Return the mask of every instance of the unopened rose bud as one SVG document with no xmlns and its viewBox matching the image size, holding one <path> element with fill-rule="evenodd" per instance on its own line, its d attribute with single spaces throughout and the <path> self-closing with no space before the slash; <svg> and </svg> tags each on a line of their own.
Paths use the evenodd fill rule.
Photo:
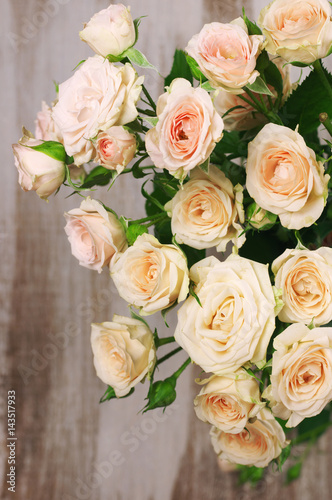
<svg viewBox="0 0 332 500">
<path fill-rule="evenodd" d="M 15 158 L 15 165 L 19 173 L 19 183 L 24 191 L 35 191 L 41 199 L 46 199 L 60 187 L 65 178 L 65 164 L 61 161 L 55 159 L 41 152 L 30 148 L 42 144 L 43 141 L 34 139 L 30 137 L 24 136 L 18 143 L 12 145 L 13 151 Z"/>
<path fill-rule="evenodd" d="M 136 36 L 135 29 L 129 7 L 127 8 L 122 4 L 115 5 L 111 4 L 108 8 L 96 13 L 87 24 L 85 24 L 84 29 L 79 33 L 81 40 L 85 42 L 98 54 L 104 57 L 110 55 L 117 56 L 121 54 L 135 43 Z"/>
<path fill-rule="evenodd" d="M 106 168 L 111 170 L 115 170 L 120 174 L 123 170 L 130 162 L 134 157 L 136 152 L 136 137 L 121 126 L 114 126 L 104 132 L 100 132 L 97 137 L 95 146 L 96 146 L 97 155 L 95 161 Z"/>
<path fill-rule="evenodd" d="M 254 228 L 258 230 L 267 230 L 273 227 L 277 219 L 277 215 L 271 213 L 258 206 L 256 203 L 252 203 L 248 208 L 247 212 L 247 216 L 249 220 L 250 225 Z"/>
<path fill-rule="evenodd" d="M 175 388 L 176 384 L 176 377 L 172 376 L 162 381 L 158 381 L 153 383 L 150 388 L 148 395 L 148 402 L 143 412 L 155 409 L 159 407 L 166 407 L 170 405 L 175 401 L 176 397 L 176 392 Z"/>
</svg>

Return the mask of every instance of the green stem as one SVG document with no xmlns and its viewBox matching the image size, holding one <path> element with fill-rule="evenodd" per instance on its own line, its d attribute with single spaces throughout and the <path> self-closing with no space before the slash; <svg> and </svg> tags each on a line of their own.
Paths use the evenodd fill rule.
<svg viewBox="0 0 332 500">
<path fill-rule="evenodd" d="M 146 227 L 149 227 L 158 223 L 159 222 L 163 221 L 164 220 L 168 217 L 166 213 L 162 213 L 164 214 L 159 214 L 159 218 L 154 220 L 149 223 L 145 224 Z"/>
<path fill-rule="evenodd" d="M 327 113 L 325 112 L 321 113 L 320 112 L 319 119 L 320 121 L 332 137 L 332 123 Z"/>
<path fill-rule="evenodd" d="M 156 112 L 156 105 L 153 100 L 151 96 L 148 91 L 144 85 L 142 85 L 142 88 L 143 92 L 147 98 L 149 102 L 152 109 Z"/>
<path fill-rule="evenodd" d="M 174 336 L 170 336 L 172 337 L 162 338 L 158 338 L 158 340 L 154 343 L 156 343 L 156 347 L 158 348 L 162 346 L 167 345 L 167 344 L 175 342 L 175 340 Z"/>
<path fill-rule="evenodd" d="M 292 440 L 292 445 L 295 445 L 307 440 L 311 438 L 316 438 L 322 433 L 329 427 L 332 425 L 332 422 L 326 422 L 328 423 L 322 425 L 318 427 L 312 431 L 308 431 L 305 433 Z"/>
<path fill-rule="evenodd" d="M 160 218 L 161 216 L 162 215 L 164 217 L 165 214 L 160 214 L 161 213 L 144 218 L 135 220 L 131 220 L 130 223 L 133 224 L 139 224 L 141 223 L 153 221 Z"/>
<path fill-rule="evenodd" d="M 189 358 L 188 358 L 173 375 L 176 379 L 180 376 L 187 366 L 191 363 L 191 359 Z"/>
<path fill-rule="evenodd" d="M 256 105 L 258 110 L 264 113 L 264 108 L 262 108 L 261 102 L 260 102 L 251 90 L 246 87 L 245 86 L 245 91 Z"/>
<path fill-rule="evenodd" d="M 158 366 L 165 361 L 182 350 L 182 348 L 180 347 L 178 347 L 158 360 L 157 361 L 156 366 Z"/>
<path fill-rule="evenodd" d="M 325 88 L 328 93 L 331 100 L 332 100 L 332 89 L 330 84 L 323 69 L 320 58 L 313 63 L 314 70 L 316 71 L 316 72 L 321 82 Z"/>
<path fill-rule="evenodd" d="M 239 97 L 248 104 L 255 109 L 260 112 L 262 111 L 260 107 L 260 104 L 258 108 L 255 104 L 255 103 L 252 102 L 248 99 L 243 96 L 244 95 L 239 94 L 238 97 Z"/>
</svg>

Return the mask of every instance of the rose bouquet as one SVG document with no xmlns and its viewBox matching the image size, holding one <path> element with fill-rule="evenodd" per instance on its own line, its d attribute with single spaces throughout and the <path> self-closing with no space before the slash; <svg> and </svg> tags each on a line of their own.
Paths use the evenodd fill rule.
<svg viewBox="0 0 332 500">
<path fill-rule="evenodd" d="M 91 327 L 91 343 L 97 376 L 108 386 L 100 402 L 130 396 L 139 382 L 147 382 L 146 412 L 175 402 L 177 379 L 191 362 L 202 368 L 194 408 L 198 418 L 211 425 L 211 442 L 221 464 L 237 464 L 243 479 L 258 480 L 272 460 L 281 468 L 289 456 L 288 480 L 298 477 L 307 450 L 331 424 L 332 374 L 332 251 L 330 247 L 332 228 L 331 182 L 332 160 L 332 77 L 320 61 L 332 52 L 332 12 L 328 0 L 275 0 L 261 12 L 256 25 L 245 14 L 229 23 L 209 23 L 187 43 L 186 51 L 176 50 L 171 71 L 164 82 L 164 92 L 155 103 L 135 68 L 156 69 L 136 47 L 140 19 L 132 19 L 129 7 L 114 4 L 93 16 L 79 35 L 96 54 L 78 64 L 73 75 L 56 88 L 56 99 L 50 108 L 45 102 L 37 116 L 35 135 L 25 129 L 23 138 L 13 148 L 20 185 L 24 191 L 33 191 L 46 200 L 64 184 L 85 199 L 65 215 L 65 229 L 73 254 L 82 266 L 97 271 L 107 269 L 120 296 L 130 305 L 131 317 L 115 316 Z M 133 174 L 146 201 L 146 218 L 135 220 L 119 214 L 94 196 L 98 185 L 115 189 L 119 175 Z M 167 329 L 166 313 L 177 306 L 177 325 L 171 337 L 150 329 L 146 316 L 161 312 Z M 158 366 L 183 349 L 189 358 L 164 380 L 158 380 Z M 290 66 L 306 67 L 307 77 L 291 83 Z M 292 457 L 292 447 L 299 443 L 308 443 L 303 454 Z M 160 348 L 175 341 L 179 346 L 161 356 Z M 84 195 L 93 190 L 94 197 Z"/>
</svg>

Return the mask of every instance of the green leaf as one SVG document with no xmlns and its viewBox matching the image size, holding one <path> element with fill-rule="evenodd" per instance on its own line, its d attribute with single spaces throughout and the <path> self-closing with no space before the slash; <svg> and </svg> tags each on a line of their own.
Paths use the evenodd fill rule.
<svg viewBox="0 0 332 500">
<path fill-rule="evenodd" d="M 133 132 L 143 133 L 144 131 L 140 122 L 137 119 L 125 125 L 125 128 L 128 129 Z"/>
<path fill-rule="evenodd" d="M 312 439 L 312 436 L 316 438 L 323 434 L 328 426 L 331 424 L 330 417 L 330 411 L 324 409 L 321 413 L 313 417 L 304 419 L 297 427 L 298 437 L 307 437 L 308 440 Z"/>
<path fill-rule="evenodd" d="M 207 79 L 203 74 L 200 69 L 198 64 L 195 59 L 188 55 L 186 55 L 186 59 L 193 77 L 197 80 L 201 82 L 201 83 L 207 81 Z"/>
<path fill-rule="evenodd" d="M 142 53 L 137 49 L 136 49 L 132 47 L 128 49 L 122 54 L 123 57 L 127 57 L 129 59 L 131 63 L 143 68 L 153 69 L 154 70 L 158 73 L 159 73 L 156 67 L 149 62 L 143 53 Z"/>
<path fill-rule="evenodd" d="M 296 479 L 300 476 L 302 467 L 302 462 L 300 461 L 290 468 L 288 469 L 287 474 L 287 484 L 288 484 Z"/>
<path fill-rule="evenodd" d="M 134 391 L 136 389 L 132 388 L 128 394 L 119 398 L 116 395 L 114 389 L 110 386 L 109 385 L 106 391 L 102 397 L 101 397 L 99 402 L 102 403 L 106 401 L 108 401 L 112 399 L 123 399 L 130 396 Z"/>
<path fill-rule="evenodd" d="M 61 161 L 65 163 L 66 161 L 67 155 L 64 147 L 61 143 L 54 141 L 45 141 L 41 144 L 36 146 L 27 146 L 34 150 L 43 153 L 48 156 L 56 160 Z"/>
<path fill-rule="evenodd" d="M 86 59 L 81 60 L 77 65 L 76 65 L 72 71 L 74 71 L 86 61 Z"/>
<path fill-rule="evenodd" d="M 209 173 L 210 157 L 208 157 L 206 161 L 203 163 L 199 165 L 199 168 L 204 172 L 207 174 Z"/>
<path fill-rule="evenodd" d="M 318 74 L 313 70 L 308 76 L 297 88 L 290 96 L 281 110 L 281 116 L 286 126 L 295 129 L 299 124 L 299 133 L 302 135 L 314 132 L 320 124 L 319 116 L 321 112 L 325 112 L 332 117 L 332 101 L 329 96 L 329 94 L 324 85 L 322 84 Z M 332 87 L 332 75 L 323 68 L 328 80 Z"/>
<path fill-rule="evenodd" d="M 164 86 L 167 87 L 171 85 L 172 81 L 176 78 L 183 78 L 187 80 L 193 85 L 193 79 L 189 64 L 188 63 L 184 51 L 176 49 L 174 55 L 172 68 L 170 73 L 165 79 Z"/>
<path fill-rule="evenodd" d="M 202 305 L 199 298 L 197 294 L 195 293 L 194 288 L 197 285 L 192 281 L 190 281 L 189 290 L 189 294 L 196 299 L 196 300 L 200 307 L 202 307 Z"/>
<path fill-rule="evenodd" d="M 289 443 L 282 451 L 280 455 L 277 460 L 278 464 L 279 471 L 283 470 L 282 469 L 282 467 L 290 455 L 292 447 L 291 443 L 290 445 Z"/>
<path fill-rule="evenodd" d="M 211 85 L 209 81 L 205 81 L 207 82 L 202 83 L 201 86 L 202 89 L 207 91 L 210 92 L 214 92 L 215 90 L 215 88 Z"/>
<path fill-rule="evenodd" d="M 189 246 L 183 244 L 179 245 L 181 249 L 185 254 L 187 258 L 187 264 L 189 269 L 196 263 L 205 258 L 206 254 L 206 251 L 193 248 Z"/>
<path fill-rule="evenodd" d="M 247 466 L 239 465 L 238 468 L 240 471 L 239 480 L 239 484 L 244 484 L 248 482 L 253 486 L 257 484 L 262 478 L 264 474 L 264 468 L 258 468 L 254 466 Z"/>
<path fill-rule="evenodd" d="M 261 77 L 257 77 L 255 81 L 251 84 L 247 84 L 245 88 L 247 88 L 252 91 L 256 93 L 267 95 L 274 97 L 274 95 L 267 86 L 263 79 Z"/>
<path fill-rule="evenodd" d="M 143 234 L 148 233 L 148 230 L 146 226 L 138 224 L 132 224 L 131 226 L 130 224 L 126 232 L 126 236 L 129 246 L 133 245 L 136 240 L 139 236 Z"/>
<path fill-rule="evenodd" d="M 144 121 L 145 121 L 154 127 L 156 126 L 159 120 L 159 118 L 157 117 L 144 116 Z"/>
<path fill-rule="evenodd" d="M 97 166 L 89 173 L 85 179 L 83 184 L 81 185 L 81 189 L 89 189 L 94 186 L 98 185 L 99 186 L 104 186 L 108 184 L 111 180 L 118 172 L 110 170 L 102 166 Z"/>
<path fill-rule="evenodd" d="M 269 59 L 269 63 L 267 67 L 265 68 L 264 73 L 265 81 L 266 79 L 267 84 L 269 84 L 277 91 L 278 95 L 282 95 L 283 91 L 283 81 L 282 76 L 277 66 L 270 60 Z"/>
<path fill-rule="evenodd" d="M 244 6 L 242 10 L 243 14 L 243 19 L 247 27 L 249 36 L 250 35 L 262 35 L 262 32 L 260 28 L 253 22 L 249 20 L 245 13 L 245 11 Z"/>
</svg>

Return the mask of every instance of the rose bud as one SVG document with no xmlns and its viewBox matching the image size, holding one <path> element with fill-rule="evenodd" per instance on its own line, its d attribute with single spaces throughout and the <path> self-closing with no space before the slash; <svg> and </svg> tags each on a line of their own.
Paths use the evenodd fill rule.
<svg viewBox="0 0 332 500">
<path fill-rule="evenodd" d="M 129 6 L 127 9 L 123 4 L 111 5 L 106 9 L 102 10 L 94 15 L 88 23 L 84 25 L 84 29 L 79 33 L 81 40 L 85 42 L 98 54 L 104 57 L 110 55 L 117 56 L 121 54 L 135 43 L 136 36 L 135 29 Z"/>
<path fill-rule="evenodd" d="M 65 229 L 69 241 L 71 245 L 72 254 L 79 260 L 80 265 L 101 272 L 103 267 L 109 263 L 114 254 L 126 248 L 126 238 L 124 230 L 121 224 L 117 218 L 113 213 L 106 210 L 101 203 L 88 197 L 81 203 L 80 208 L 74 209 L 64 214 L 67 222 Z"/>
<path fill-rule="evenodd" d="M 65 178 L 65 164 L 61 161 L 55 159 L 39 151 L 30 148 L 39 145 L 44 141 L 25 136 L 18 143 L 12 145 L 13 151 L 15 158 L 15 165 L 19 173 L 19 183 L 24 191 L 35 191 L 41 199 L 46 199 L 60 187 Z"/>
<path fill-rule="evenodd" d="M 274 225 L 277 219 L 277 215 L 271 213 L 267 211 L 260 207 L 254 202 L 248 207 L 247 212 L 247 216 L 250 224 L 254 229 L 261 230 L 266 230 L 271 229 Z"/>
<path fill-rule="evenodd" d="M 134 157 L 136 152 L 136 140 L 135 135 L 131 134 L 127 130 L 120 126 L 114 126 L 104 132 L 100 132 L 97 137 L 95 145 L 97 154 L 94 161 L 108 169 L 115 170 L 120 174 L 123 170 L 130 162 Z"/>
<path fill-rule="evenodd" d="M 142 321 L 135 319 L 114 315 L 112 322 L 106 322 L 99 324 L 92 324 L 91 339 L 91 344 L 94 357 L 94 364 L 98 377 L 105 383 L 111 386 L 114 390 L 117 397 L 122 397 L 128 394 L 133 387 L 144 380 L 147 374 L 153 370 L 156 357 L 152 331 Z"/>
</svg>

